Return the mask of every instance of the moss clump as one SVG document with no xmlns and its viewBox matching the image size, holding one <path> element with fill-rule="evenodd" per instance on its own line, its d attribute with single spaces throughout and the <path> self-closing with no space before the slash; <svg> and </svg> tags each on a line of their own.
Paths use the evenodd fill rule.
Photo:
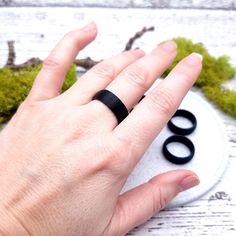
<svg viewBox="0 0 236 236">
<path fill-rule="evenodd" d="M 193 52 L 197 52 L 203 55 L 203 68 L 198 80 L 196 81 L 195 86 L 201 88 L 204 94 L 220 108 L 227 113 L 236 118 L 236 92 L 228 90 L 222 87 L 222 83 L 229 79 L 233 78 L 236 73 L 236 69 L 229 62 L 229 58 L 226 56 L 222 56 L 218 58 L 211 56 L 205 47 L 201 43 L 195 44 L 190 40 L 180 37 L 174 39 L 174 40 L 178 46 L 178 53 L 176 59 L 170 68 L 165 72 L 164 76 L 166 76 L 175 65 L 182 59 Z M 29 92 L 35 78 L 42 66 L 41 64 L 35 66 L 22 69 L 12 69 L 4 68 L 0 69 L 0 124 L 8 121 L 17 109 L 20 103 L 25 99 Z M 75 66 L 72 66 L 68 72 L 63 87 L 63 91 L 70 87 L 76 80 Z"/>
<path fill-rule="evenodd" d="M 236 118 L 236 92 L 225 89 L 221 87 L 223 82 L 227 80 L 231 79 L 235 76 L 236 72 L 236 68 L 233 67 L 229 62 L 229 58 L 226 56 L 222 56 L 217 58 L 210 55 L 206 48 L 200 43 L 195 44 L 190 40 L 185 38 L 180 37 L 172 39 L 176 42 L 178 48 L 178 52 L 175 60 L 171 67 L 164 73 L 164 78 L 179 61 L 191 53 L 194 52 L 200 53 L 203 57 L 203 67 L 198 79 L 194 85 L 201 88 L 203 92 L 209 100 L 213 101 L 220 108 L 227 113 Z"/>
<path fill-rule="evenodd" d="M 236 117 L 236 92 L 219 87 L 213 87 L 205 86 L 203 89 L 204 94 L 208 97 L 208 99 L 212 101 L 220 108 L 225 112 L 233 116 L 234 117 Z"/>
<path fill-rule="evenodd" d="M 32 86 L 33 82 L 35 78 L 42 66 L 43 65 L 39 64 L 34 66 L 21 69 L 17 69 L 1 68 L 0 71 L 0 124 L 5 122 L 9 120 L 17 109 L 21 102 L 25 99 L 29 92 Z M 63 91 L 70 87 L 76 80 L 75 66 L 73 65 L 68 72 L 66 78 L 65 82 L 63 86 Z"/>
<path fill-rule="evenodd" d="M 226 80 L 233 78 L 236 72 L 236 70 L 229 62 L 229 58 L 226 56 L 222 56 L 218 58 L 211 56 L 205 47 L 200 43 L 195 43 L 195 44 L 190 40 L 189 40 L 185 38 L 180 37 L 172 39 L 176 42 L 176 43 L 178 47 L 178 52 L 175 60 L 171 67 L 166 71 L 165 75 L 170 72 L 171 69 L 182 59 L 191 53 L 194 52 L 200 53 L 203 57 L 204 58 L 203 63 L 203 67 L 198 79 L 195 84 L 195 86 L 201 87 L 208 86 L 217 86 L 221 84 Z"/>
</svg>

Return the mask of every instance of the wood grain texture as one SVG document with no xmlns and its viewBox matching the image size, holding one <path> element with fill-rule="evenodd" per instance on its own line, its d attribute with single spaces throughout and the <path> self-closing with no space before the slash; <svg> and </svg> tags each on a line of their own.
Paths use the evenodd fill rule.
<svg viewBox="0 0 236 236">
<path fill-rule="evenodd" d="M 0 0 L 0 6 L 59 6 L 82 7 L 104 7 L 125 8 L 129 7 L 136 8 L 192 8 L 203 9 L 201 8 L 210 9 L 236 9 L 236 0 L 115 0 L 117 1 L 109 0 L 60 0 L 62 1 L 48 0 L 35 1 L 29 0 Z"/>
<path fill-rule="evenodd" d="M 0 8 L 0 64 L 4 66 L 7 55 L 7 40 L 15 40 L 17 62 L 20 63 L 34 56 L 44 58 L 62 35 L 69 30 L 81 26 L 85 23 L 93 19 L 97 22 L 99 30 L 99 34 L 95 42 L 87 48 L 81 53 L 80 57 L 91 56 L 95 59 L 100 59 L 108 57 L 119 52 L 123 49 L 127 39 L 144 26 L 149 26 L 154 25 L 156 29 L 154 33 L 148 33 L 135 44 L 147 51 L 148 51 L 158 43 L 162 41 L 173 37 L 180 36 L 188 37 L 197 42 L 203 42 L 212 54 L 216 56 L 223 54 L 228 54 L 231 58 L 231 62 L 236 66 L 236 28 L 234 25 L 236 21 L 236 11 L 191 10 L 172 10 L 129 9 L 75 8 L 55 8 L 47 7 L 45 8 Z M 224 122 L 228 134 L 229 154 L 229 165 L 224 175 L 219 183 L 205 195 L 200 199 L 186 206 L 164 211 L 152 218 L 145 224 L 133 230 L 127 235 L 132 235 L 143 236 L 147 235 L 154 236 L 198 236 L 202 235 L 219 236 L 236 236 L 236 190 L 235 186 L 236 172 L 236 120 L 229 117 L 217 110 L 219 115 Z M 228 88 L 236 89 L 235 79 L 231 82 L 227 83 Z"/>
</svg>

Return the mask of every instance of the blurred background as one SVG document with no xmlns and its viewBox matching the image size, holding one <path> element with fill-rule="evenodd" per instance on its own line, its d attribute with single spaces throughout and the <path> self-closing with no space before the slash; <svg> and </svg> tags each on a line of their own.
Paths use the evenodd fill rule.
<svg viewBox="0 0 236 236">
<path fill-rule="evenodd" d="M 236 21 L 236 0 L 223 1 L 219 0 L 130 0 L 118 0 L 114 1 L 110 0 L 63 0 L 59 1 L 49 0 L 34 1 L 24 0 L 0 0 L 0 66 L 4 66 L 7 56 L 7 40 L 15 40 L 16 56 L 16 63 L 20 63 L 25 61 L 31 57 L 36 57 L 45 58 L 47 54 L 64 33 L 72 29 L 80 27 L 92 20 L 96 22 L 98 26 L 99 33 L 95 43 L 92 44 L 81 53 L 81 57 L 90 56 L 96 59 L 103 59 L 119 52 L 123 50 L 126 42 L 132 36 L 144 26 L 154 26 L 156 31 L 145 34 L 141 39 L 137 41 L 136 46 L 148 51 L 158 43 L 178 36 L 182 36 L 190 39 L 196 42 L 201 42 L 209 49 L 210 53 L 216 56 L 226 54 L 231 57 L 231 62 L 236 65 L 236 51 L 231 49 L 236 47 L 236 28 L 234 25 Z"/>
<path fill-rule="evenodd" d="M 236 0 L 115 0 L 117 1 L 109 0 L 59 0 L 61 1 L 49 0 L 34 1 L 26 0 L 1 0 L 1 5 L 4 6 L 63 6 L 68 5 L 66 6 L 89 7 L 138 7 L 161 8 L 198 8 L 217 9 L 215 8 L 222 9 L 234 9 L 236 6 Z"/>
</svg>

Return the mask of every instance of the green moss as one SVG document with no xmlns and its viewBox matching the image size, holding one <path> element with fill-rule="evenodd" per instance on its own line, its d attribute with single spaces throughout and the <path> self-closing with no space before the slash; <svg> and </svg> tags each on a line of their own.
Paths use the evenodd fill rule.
<svg viewBox="0 0 236 236">
<path fill-rule="evenodd" d="M 8 121 L 17 109 L 21 102 L 25 99 L 29 92 L 32 86 L 33 82 L 35 78 L 42 66 L 41 64 L 34 66 L 21 69 L 17 69 L 1 68 L 0 71 L 0 124 Z M 65 82 L 63 86 L 63 91 L 70 87 L 76 80 L 75 66 L 73 65 L 68 72 L 66 78 Z"/>
<path fill-rule="evenodd" d="M 205 86 L 207 87 L 203 87 L 203 91 L 209 100 L 213 101 L 213 103 L 214 103 L 225 112 L 236 118 L 236 92 L 219 87 L 213 87 Z"/>
<path fill-rule="evenodd" d="M 204 45 L 200 43 L 195 43 L 185 38 L 180 37 L 173 39 L 178 47 L 178 52 L 175 60 L 171 67 L 163 74 L 164 78 L 179 61 L 191 53 L 194 52 L 200 53 L 203 57 L 203 67 L 198 79 L 195 84 L 196 87 L 202 88 L 203 92 L 209 100 L 213 101 L 217 106 L 227 113 L 236 118 L 236 92 L 232 91 L 222 88 L 222 83 L 234 77 L 236 73 L 236 68 L 231 65 L 227 56 L 222 56 L 217 58 L 210 55 Z"/>
<path fill-rule="evenodd" d="M 175 65 L 182 59 L 191 53 L 194 52 L 200 53 L 203 57 L 203 67 L 198 79 L 195 84 L 195 86 L 200 87 L 207 86 L 205 85 L 212 86 L 216 86 L 220 85 L 224 81 L 233 78 L 236 72 L 236 68 L 233 67 L 229 62 L 229 58 L 226 56 L 222 56 L 218 58 L 211 56 L 205 47 L 200 43 L 194 43 L 190 40 L 189 40 L 185 38 L 180 37 L 172 39 L 176 42 L 176 43 L 178 47 L 178 52 L 175 60 L 172 66 L 165 72 L 164 76 L 166 76 Z"/>
<path fill-rule="evenodd" d="M 222 87 L 223 82 L 234 77 L 236 73 L 236 69 L 229 62 L 229 58 L 226 56 L 222 56 L 217 58 L 210 55 L 206 48 L 200 43 L 194 43 L 188 39 L 179 37 L 174 39 L 178 46 L 178 53 L 176 59 L 170 68 L 165 72 L 164 77 L 168 74 L 173 67 L 183 58 L 193 52 L 197 52 L 203 55 L 203 68 L 198 80 L 196 81 L 195 86 L 201 88 L 208 99 L 214 102 L 221 109 L 236 118 L 236 92 L 227 90 Z M 37 65 L 37 66 L 16 70 L 4 68 L 0 69 L 0 124 L 5 122 L 10 119 L 20 104 L 26 97 L 33 83 L 34 79 L 43 65 Z M 68 73 L 63 87 L 63 91 L 70 87 L 76 80 L 75 66 L 72 66 Z"/>
</svg>

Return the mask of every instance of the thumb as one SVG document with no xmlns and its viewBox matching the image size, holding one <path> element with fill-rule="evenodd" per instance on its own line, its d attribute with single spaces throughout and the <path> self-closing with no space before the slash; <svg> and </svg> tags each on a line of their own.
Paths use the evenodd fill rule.
<svg viewBox="0 0 236 236">
<path fill-rule="evenodd" d="M 193 172 L 186 170 L 175 170 L 157 176 L 153 178 L 146 183 L 126 192 L 119 197 L 112 220 L 108 229 L 109 231 L 108 235 L 123 235 L 135 227 L 143 223 L 166 206 L 179 192 L 184 191 L 199 184 L 199 180 L 197 176 Z"/>
</svg>

